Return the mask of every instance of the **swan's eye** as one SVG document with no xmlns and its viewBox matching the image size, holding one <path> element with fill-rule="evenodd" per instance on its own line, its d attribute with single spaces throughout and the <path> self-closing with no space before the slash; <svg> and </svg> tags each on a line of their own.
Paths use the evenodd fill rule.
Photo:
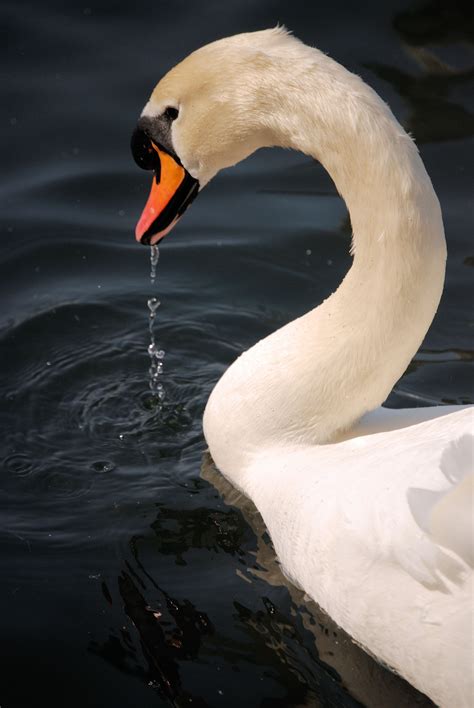
<svg viewBox="0 0 474 708">
<path fill-rule="evenodd" d="M 164 112 L 164 117 L 168 119 L 171 122 L 175 120 L 178 117 L 179 113 L 178 109 L 177 109 L 173 107 L 167 107 Z"/>
</svg>

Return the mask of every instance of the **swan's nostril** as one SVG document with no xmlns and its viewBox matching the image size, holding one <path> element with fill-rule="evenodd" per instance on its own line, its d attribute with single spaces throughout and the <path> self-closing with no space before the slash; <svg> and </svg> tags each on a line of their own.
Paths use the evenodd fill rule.
<svg viewBox="0 0 474 708">
<path fill-rule="evenodd" d="M 156 170 L 159 181 L 160 167 L 160 162 L 159 155 L 153 147 L 151 139 L 148 135 L 140 126 L 140 120 L 139 124 L 132 134 L 131 143 L 131 149 L 133 157 L 137 165 L 143 169 L 148 170 Z"/>
</svg>

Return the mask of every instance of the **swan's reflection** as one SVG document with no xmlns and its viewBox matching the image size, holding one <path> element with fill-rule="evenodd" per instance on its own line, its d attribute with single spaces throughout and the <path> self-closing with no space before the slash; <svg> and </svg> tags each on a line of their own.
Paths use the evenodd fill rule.
<svg viewBox="0 0 474 708">
<path fill-rule="evenodd" d="M 474 67 L 462 68 L 453 65 L 441 57 L 432 45 L 469 44 L 474 38 L 472 27 L 472 4 L 463 0 L 454 0 L 448 3 L 441 3 L 436 0 L 399 13 L 394 17 L 393 24 L 402 41 L 405 50 L 415 61 L 421 71 L 417 73 L 409 73 L 384 63 L 372 62 L 365 64 L 385 81 L 389 82 L 410 107 L 410 112 L 404 123 L 405 129 L 412 133 L 418 144 L 468 138 L 474 134 L 474 116 L 453 94 L 459 96 L 458 88 L 463 88 L 462 95 L 467 95 L 467 86 L 474 82 Z"/>
<path fill-rule="evenodd" d="M 126 568 L 118 578 L 118 586 L 125 614 L 130 618 L 138 634 L 141 650 L 148 669 L 143 670 L 134 640 L 126 628 L 122 627 L 120 639 L 112 634 L 104 643 L 91 642 L 89 650 L 103 658 L 120 670 L 135 675 L 143 680 L 163 698 L 168 699 L 171 705 L 178 706 L 191 705 L 200 707 L 208 705 L 203 698 L 190 692 L 183 687 L 180 675 L 179 661 L 196 659 L 199 653 L 202 636 L 213 632 L 212 624 L 206 614 L 198 611 L 187 599 L 181 602 L 171 596 L 158 586 L 138 560 L 139 570 L 154 587 L 162 599 L 157 606 L 150 606 L 145 598 L 146 587 L 138 572 L 127 561 Z M 111 593 L 106 589 L 106 599 L 111 603 Z"/>
</svg>

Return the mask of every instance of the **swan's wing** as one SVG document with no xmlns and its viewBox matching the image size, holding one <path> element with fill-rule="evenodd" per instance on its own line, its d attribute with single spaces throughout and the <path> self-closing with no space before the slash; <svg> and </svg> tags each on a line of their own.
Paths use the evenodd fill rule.
<svg viewBox="0 0 474 708">
<path fill-rule="evenodd" d="M 453 554 L 461 559 L 472 568 L 474 563 L 474 437 L 472 433 L 474 426 L 474 409 L 448 406 L 399 410 L 380 408 L 366 415 L 352 432 L 352 436 L 364 436 L 389 432 L 394 434 L 386 438 L 387 448 L 397 449 L 397 461 L 398 471 L 401 477 L 404 470 L 413 479 L 421 472 L 426 483 L 424 487 L 408 487 L 406 491 L 407 502 L 413 519 L 424 534 L 413 538 L 410 543 L 404 533 L 393 534 L 394 551 L 406 569 L 422 582 L 437 583 L 443 571 L 453 577 L 459 567 L 453 558 Z M 416 431 L 409 431 L 405 428 L 421 425 Z M 428 449 L 436 455 L 427 454 Z M 424 424 L 433 421 L 428 427 Z"/>
<path fill-rule="evenodd" d="M 449 483 L 445 490 L 437 491 L 420 488 L 408 488 L 407 493 L 408 503 L 416 523 L 422 528 L 433 542 L 459 556 L 469 567 L 474 567 L 474 477 L 473 466 L 474 436 L 468 432 L 450 443 L 442 453 L 439 467 Z"/>
</svg>

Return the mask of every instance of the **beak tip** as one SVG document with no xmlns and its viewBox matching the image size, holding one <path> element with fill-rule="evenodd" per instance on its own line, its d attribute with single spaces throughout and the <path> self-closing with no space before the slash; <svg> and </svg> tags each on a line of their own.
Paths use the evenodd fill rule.
<svg viewBox="0 0 474 708">
<path fill-rule="evenodd" d="M 142 233 L 140 236 L 140 234 L 136 232 L 135 236 L 137 243 L 148 246 L 149 244 L 150 246 L 150 237 L 145 234 Z"/>
</svg>

